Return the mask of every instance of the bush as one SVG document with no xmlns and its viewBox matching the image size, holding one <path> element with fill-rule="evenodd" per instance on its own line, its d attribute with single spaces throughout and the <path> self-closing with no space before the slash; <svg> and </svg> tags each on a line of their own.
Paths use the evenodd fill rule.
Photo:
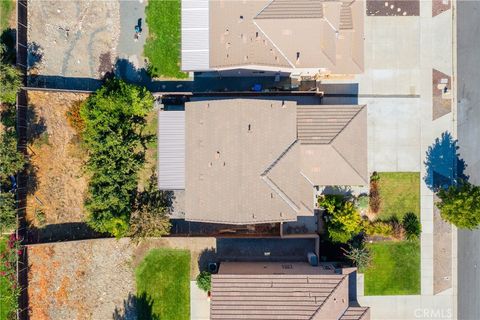
<svg viewBox="0 0 480 320">
<path fill-rule="evenodd" d="M 319 198 L 319 206 L 325 208 L 326 212 L 325 219 L 329 238 L 334 242 L 346 243 L 350 240 L 362 230 L 361 222 L 361 218 L 354 205 L 352 202 L 346 201 L 340 196 L 336 195 L 325 195 Z"/>
<path fill-rule="evenodd" d="M 380 177 L 377 172 L 373 172 L 370 179 L 370 188 L 369 201 L 370 209 L 373 213 L 377 213 L 380 209 L 381 203 L 381 199 L 379 191 L 378 180 L 379 182 Z"/>
<path fill-rule="evenodd" d="M 417 216 L 413 213 L 409 212 L 404 215 L 404 216 L 402 220 L 402 224 L 405 231 L 405 235 L 408 240 L 412 240 L 417 239 L 420 237 L 421 231 L 421 225 L 419 220 Z"/>
<path fill-rule="evenodd" d="M 362 270 L 368 267 L 371 261 L 371 253 L 369 249 L 362 243 L 360 246 L 356 247 L 350 245 L 348 250 L 341 248 L 344 252 L 344 256 L 350 260 L 353 264 L 355 266 L 360 270 Z"/>
<path fill-rule="evenodd" d="M 381 236 L 388 237 L 393 235 L 393 226 L 390 224 L 386 222 L 382 221 L 377 221 L 371 222 L 367 220 L 364 220 L 364 229 L 365 233 L 369 236 Z"/>
<path fill-rule="evenodd" d="M 459 228 L 472 230 L 477 228 L 480 224 L 480 187 L 471 184 L 465 181 L 456 186 L 451 186 L 446 189 L 440 189 L 438 195 L 441 201 L 436 204 L 440 211 L 442 218 Z"/>
<path fill-rule="evenodd" d="M 358 197 L 356 201 L 357 207 L 361 210 L 367 209 L 369 206 L 369 196 L 366 195 L 362 195 Z"/>
<path fill-rule="evenodd" d="M 10 192 L 0 192 L 0 234 L 15 229 L 16 225 L 16 212 L 15 195 Z"/>
<path fill-rule="evenodd" d="M 66 113 L 67 120 L 71 127 L 75 130 L 78 135 L 81 135 L 83 131 L 85 128 L 85 122 L 82 118 L 80 113 L 83 102 L 83 101 L 78 100 L 78 101 L 73 102 L 71 106 L 69 108 Z"/>
<path fill-rule="evenodd" d="M 88 98 L 81 107 L 80 114 L 85 124 L 82 138 L 89 155 L 86 167 L 91 175 L 85 207 L 89 215 L 88 222 L 96 231 L 109 233 L 117 237 L 124 236 L 129 229 L 129 223 L 137 192 L 138 171 L 142 168 L 145 161 L 145 145 L 151 137 L 143 134 L 146 123 L 145 117 L 153 106 L 153 97 L 146 89 L 127 84 L 121 80 L 111 79 L 106 82 L 104 86 Z"/>
<path fill-rule="evenodd" d="M 13 66 L 14 65 L 6 64 L 0 61 L 0 83 L 2 84 L 0 87 L 0 104 L 4 103 L 7 104 L 15 104 L 16 100 L 16 95 L 20 88 L 22 84 L 20 71 Z"/>
<path fill-rule="evenodd" d="M 210 273 L 206 271 L 202 271 L 196 278 L 196 282 L 198 287 L 204 291 L 207 292 L 211 290 L 211 275 Z"/>
<path fill-rule="evenodd" d="M 15 133 L 12 131 L 8 131 L 1 134 L 0 139 L 0 182 L 7 179 L 23 169 L 26 163 L 25 159 L 22 153 L 17 151 L 17 145 Z"/>
</svg>

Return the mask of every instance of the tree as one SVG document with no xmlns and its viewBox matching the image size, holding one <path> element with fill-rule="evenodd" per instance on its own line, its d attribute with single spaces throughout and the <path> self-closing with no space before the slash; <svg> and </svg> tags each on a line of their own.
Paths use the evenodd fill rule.
<svg viewBox="0 0 480 320">
<path fill-rule="evenodd" d="M 21 74 L 19 70 L 15 66 L 1 62 L 0 63 L 0 84 L 1 82 L 0 90 L 0 103 L 11 104 L 15 104 L 16 100 L 16 95 L 22 85 L 21 78 Z"/>
<path fill-rule="evenodd" d="M 207 292 L 211 290 L 211 275 L 210 273 L 206 271 L 202 271 L 196 278 L 196 282 L 198 287 L 204 291 Z"/>
<path fill-rule="evenodd" d="M 320 206 L 325 208 L 326 212 L 325 218 L 327 227 L 327 232 L 330 239 L 334 242 L 346 243 L 362 231 L 362 227 L 361 218 L 354 204 L 349 201 L 339 201 L 339 196 L 335 195 L 326 195 L 318 201 Z"/>
<path fill-rule="evenodd" d="M 0 137 L 0 182 L 15 174 L 23 169 L 26 163 L 24 156 L 19 152 L 17 151 L 17 147 L 16 138 L 13 132 L 4 132 Z"/>
<path fill-rule="evenodd" d="M 439 209 L 443 219 L 453 224 L 459 228 L 471 230 L 477 228 L 480 224 L 480 187 L 471 184 L 463 180 L 460 184 L 450 186 L 446 189 L 440 189 L 438 195 L 441 201 L 436 204 Z"/>
<path fill-rule="evenodd" d="M 404 216 L 402 220 L 402 224 L 405 231 L 406 238 L 409 240 L 414 240 L 419 238 L 421 233 L 421 224 L 416 214 L 412 212 L 407 212 Z"/>
<path fill-rule="evenodd" d="M 0 194 L 0 233 L 5 233 L 3 232 L 9 231 L 15 228 L 16 222 L 16 216 L 15 195 L 10 192 L 4 192 Z"/>
<path fill-rule="evenodd" d="M 89 156 L 86 166 L 91 175 L 85 207 L 89 214 L 89 223 L 96 231 L 109 233 L 117 237 L 123 236 L 128 232 L 130 219 L 137 193 L 138 172 L 142 167 L 145 161 L 145 152 L 146 144 L 153 137 L 142 134 L 146 124 L 145 117 L 153 106 L 153 96 L 144 88 L 128 84 L 118 79 L 110 79 L 81 106 L 80 114 L 85 126 L 82 133 L 82 138 L 88 152 Z"/>
<path fill-rule="evenodd" d="M 172 197 L 173 195 L 171 191 L 166 191 L 158 190 L 157 185 L 157 177 L 154 173 L 150 178 L 145 190 L 138 193 L 132 216 L 130 222 L 130 235 L 133 240 L 140 240 L 147 237 L 160 237 L 169 234 L 171 226 L 170 219 L 170 212 L 172 204 Z"/>
<path fill-rule="evenodd" d="M 362 242 L 360 246 L 355 246 L 349 245 L 349 248 L 347 249 L 342 248 L 345 257 L 352 261 L 352 262 L 357 268 L 361 270 L 364 269 L 369 266 L 369 265 L 371 261 L 371 253 L 369 249 L 365 246 L 363 242 Z"/>
</svg>

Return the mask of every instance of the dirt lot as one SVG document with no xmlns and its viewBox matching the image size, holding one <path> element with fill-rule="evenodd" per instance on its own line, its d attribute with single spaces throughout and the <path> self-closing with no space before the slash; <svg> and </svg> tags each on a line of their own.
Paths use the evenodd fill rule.
<svg viewBox="0 0 480 320">
<path fill-rule="evenodd" d="M 120 31 L 120 24 L 119 1 L 115 0 L 102 1 L 94 0 L 47 1 L 28 0 L 28 24 L 29 64 L 31 74 L 35 74 L 70 77 L 77 77 L 100 78 L 104 72 L 109 70 L 116 57 L 116 52 Z"/>
<path fill-rule="evenodd" d="M 124 304 L 128 302 L 129 295 L 135 294 L 135 283 L 133 269 L 130 264 L 133 248 L 128 239 L 103 239 L 38 245 L 28 247 L 29 273 L 29 282 L 28 293 L 30 312 L 30 319 L 42 320 L 47 319 L 54 320 L 72 319 L 70 320 L 97 319 L 102 320 L 114 318 L 113 314 L 125 315 Z"/>
<path fill-rule="evenodd" d="M 150 249 L 157 248 L 173 248 L 191 250 L 191 279 L 195 278 L 198 273 L 198 261 L 207 262 L 216 245 L 215 238 L 195 238 L 176 238 L 150 239 L 137 245 L 132 243 L 127 238 L 119 239 L 101 239 L 34 245 L 28 247 L 28 263 L 29 267 L 28 276 L 29 281 L 28 292 L 30 311 L 30 319 L 41 320 L 47 319 L 56 320 L 69 319 L 73 320 L 94 319 L 102 320 L 109 319 L 136 319 L 134 306 L 131 302 L 136 290 L 134 269 L 143 259 Z"/>
<path fill-rule="evenodd" d="M 27 219 L 37 226 L 41 226 L 45 224 L 54 224 L 85 221 L 83 206 L 84 195 L 87 187 L 87 180 L 82 169 L 85 158 L 85 153 L 79 145 L 75 130 L 68 123 L 66 114 L 71 105 L 78 101 L 82 101 L 87 98 L 87 94 L 35 92 L 30 91 L 28 95 L 29 103 L 29 151 L 32 167 L 29 179 L 29 194 L 27 200 Z"/>
</svg>

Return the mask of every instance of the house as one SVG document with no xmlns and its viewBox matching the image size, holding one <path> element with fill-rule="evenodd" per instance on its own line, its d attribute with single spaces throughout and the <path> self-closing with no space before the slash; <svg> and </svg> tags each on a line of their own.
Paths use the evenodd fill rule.
<svg viewBox="0 0 480 320">
<path fill-rule="evenodd" d="M 338 74 L 355 74 L 362 73 L 364 69 L 364 9 L 364 0 L 211 0 L 182 0 L 182 71 L 198 71 L 240 69 L 250 69 L 283 72 L 303 71 L 309 74 L 315 74 L 321 71 Z"/>
<path fill-rule="evenodd" d="M 210 315 L 211 319 L 236 319 L 307 320 L 311 319 L 342 320 L 370 320 L 370 309 L 366 307 L 359 307 L 355 300 L 354 286 L 349 279 L 354 279 L 356 272 L 353 268 L 341 269 L 336 272 L 333 268 L 313 267 L 304 262 L 222 262 L 218 274 L 212 275 Z"/>
<path fill-rule="evenodd" d="M 259 98 L 211 98 L 194 100 L 185 104 L 185 111 L 160 111 L 159 148 L 159 189 L 185 189 L 185 219 L 191 221 L 240 225 L 296 221 L 298 216 L 313 216 L 315 207 L 315 194 L 317 186 L 355 186 L 368 184 L 367 155 L 367 117 L 366 106 L 350 105 L 312 105 L 298 104 L 296 100 Z"/>
</svg>

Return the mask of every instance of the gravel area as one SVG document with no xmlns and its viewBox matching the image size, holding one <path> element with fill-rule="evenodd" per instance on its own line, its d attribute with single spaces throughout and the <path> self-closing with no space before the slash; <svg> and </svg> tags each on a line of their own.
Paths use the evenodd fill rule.
<svg viewBox="0 0 480 320">
<path fill-rule="evenodd" d="M 46 1 L 28 0 L 28 21 L 29 71 L 32 76 L 36 74 L 69 77 L 77 77 L 100 78 L 107 69 L 112 66 L 116 57 L 116 48 L 118 43 L 120 31 L 120 24 L 119 1 L 112 0 L 102 1 L 94 0 Z"/>
<path fill-rule="evenodd" d="M 58 319 L 96 319 L 101 320 L 112 319 L 114 315 L 132 314 L 131 310 L 124 310 L 135 293 L 135 281 L 133 269 L 130 262 L 133 250 L 133 246 L 128 239 L 100 239 L 94 240 L 28 246 L 29 281 L 28 294 L 30 311 L 29 313 L 30 319 L 42 320 L 47 319 L 53 320 Z"/>
</svg>

